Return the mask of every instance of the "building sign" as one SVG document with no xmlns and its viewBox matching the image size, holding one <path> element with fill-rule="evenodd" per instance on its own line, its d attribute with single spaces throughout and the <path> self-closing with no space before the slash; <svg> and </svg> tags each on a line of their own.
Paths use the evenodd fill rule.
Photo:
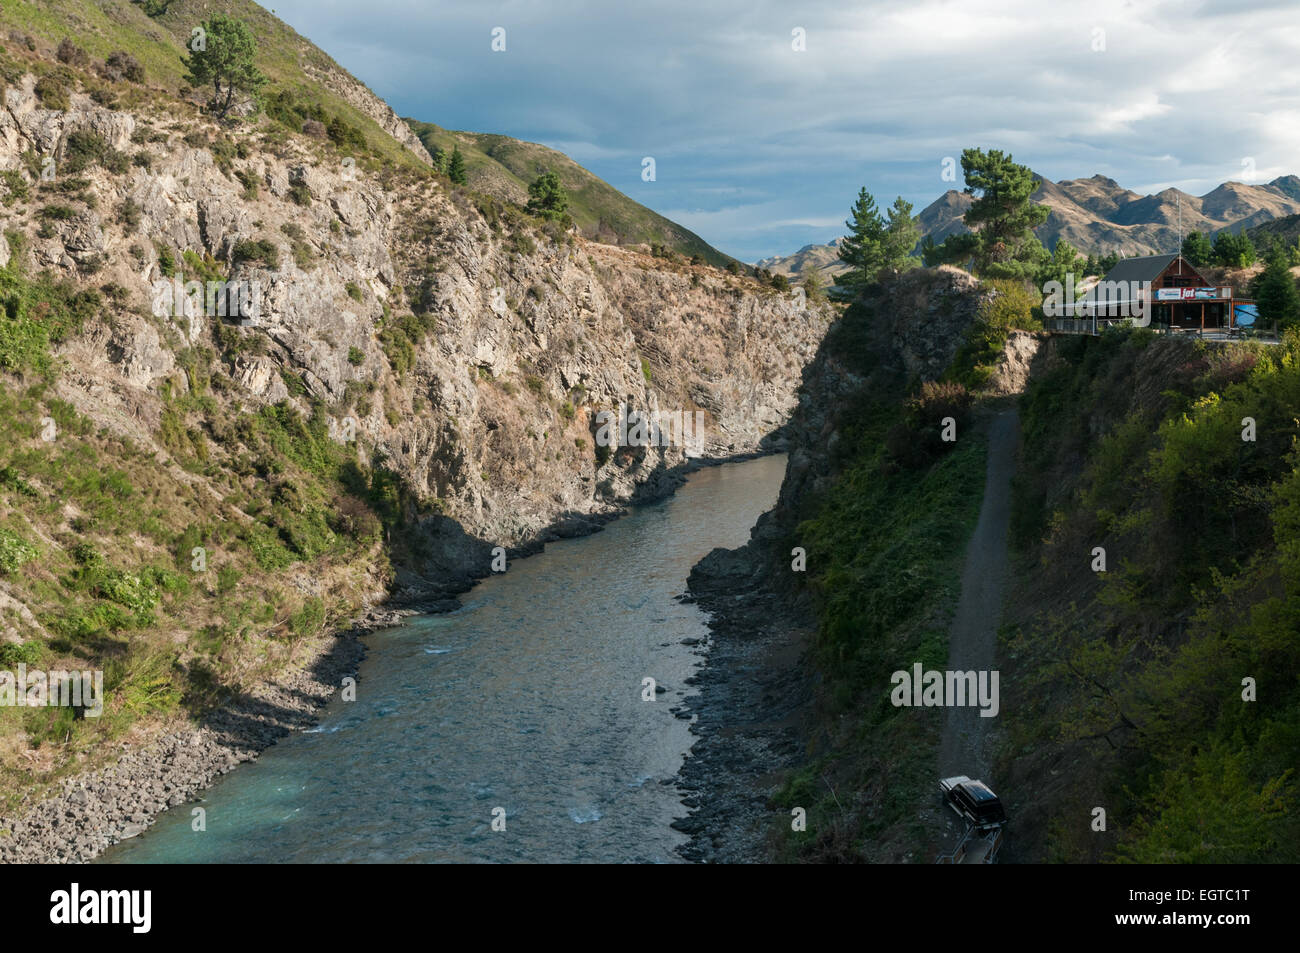
<svg viewBox="0 0 1300 953">
<path fill-rule="evenodd" d="M 1199 300 L 1215 300 L 1231 298 L 1231 289 L 1215 287 L 1185 287 L 1183 288 L 1164 288 L 1156 289 L 1156 299 L 1160 301 Z"/>
<path fill-rule="evenodd" d="M 1252 327 L 1258 320 L 1257 304 L 1238 304 L 1234 306 L 1234 323 L 1240 327 Z"/>
</svg>

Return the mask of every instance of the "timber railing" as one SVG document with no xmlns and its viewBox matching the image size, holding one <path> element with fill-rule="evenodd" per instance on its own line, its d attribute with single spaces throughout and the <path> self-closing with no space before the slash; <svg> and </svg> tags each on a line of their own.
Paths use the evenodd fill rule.
<svg viewBox="0 0 1300 953">
<path fill-rule="evenodd" d="M 1149 329 L 1160 334 L 1190 336 L 1212 341 L 1258 341 L 1262 343 L 1276 344 L 1281 341 L 1276 322 L 1271 330 L 1208 328 L 1181 328 L 1162 325 L 1148 325 Z M 1047 318 L 1044 322 L 1045 329 L 1054 334 L 1077 334 L 1098 335 L 1111 326 L 1130 323 L 1129 319 L 1055 318 Z"/>
</svg>

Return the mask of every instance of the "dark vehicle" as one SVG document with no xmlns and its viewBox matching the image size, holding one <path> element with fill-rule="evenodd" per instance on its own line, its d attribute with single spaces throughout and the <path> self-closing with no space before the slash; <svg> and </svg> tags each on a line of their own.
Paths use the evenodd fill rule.
<svg viewBox="0 0 1300 953">
<path fill-rule="evenodd" d="M 985 831 L 1001 827 L 1006 820 L 1005 811 L 997 795 L 983 782 L 963 775 L 940 780 L 940 788 L 945 803 L 964 820 L 970 823 L 976 830 Z"/>
</svg>

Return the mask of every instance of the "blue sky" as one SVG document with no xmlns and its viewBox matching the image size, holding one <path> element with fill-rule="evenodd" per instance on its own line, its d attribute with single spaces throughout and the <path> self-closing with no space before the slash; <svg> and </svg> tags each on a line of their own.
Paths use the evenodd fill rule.
<svg viewBox="0 0 1300 953">
<path fill-rule="evenodd" d="M 1002 148 L 1052 180 L 1104 174 L 1142 194 L 1173 186 L 1200 195 L 1228 179 L 1258 184 L 1300 170 L 1300 19 L 1294 1 L 955 0 L 788 2 L 777 0 L 605 0 L 467 0 L 458 3 L 405 0 L 275 0 L 265 4 L 392 104 L 396 112 L 455 129 L 501 133 L 560 149 L 628 195 L 692 229 L 726 253 L 748 261 L 835 238 L 859 187 L 865 186 L 883 207 L 901 193 L 919 210 L 955 184 L 941 179 L 943 160 L 970 146 Z M 642 158 L 655 157 L 656 181 L 641 181 Z M 492 51 L 492 30 L 505 29 L 505 51 Z M 805 49 L 795 50 L 795 30 L 803 30 Z"/>
</svg>

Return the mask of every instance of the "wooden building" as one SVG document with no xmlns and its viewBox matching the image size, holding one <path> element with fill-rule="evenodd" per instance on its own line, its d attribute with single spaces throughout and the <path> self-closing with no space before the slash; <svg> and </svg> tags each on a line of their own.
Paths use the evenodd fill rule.
<svg viewBox="0 0 1300 953">
<path fill-rule="evenodd" d="M 1134 289 L 1131 293 L 1150 308 L 1150 327 L 1181 331 L 1215 331 L 1228 332 L 1255 327 L 1258 320 L 1256 304 L 1252 299 L 1238 296 L 1231 287 L 1214 286 L 1178 253 L 1125 259 L 1118 262 L 1099 283 L 1097 299 L 1099 303 L 1105 300 L 1112 288 L 1129 297 L 1122 289 Z"/>
</svg>

